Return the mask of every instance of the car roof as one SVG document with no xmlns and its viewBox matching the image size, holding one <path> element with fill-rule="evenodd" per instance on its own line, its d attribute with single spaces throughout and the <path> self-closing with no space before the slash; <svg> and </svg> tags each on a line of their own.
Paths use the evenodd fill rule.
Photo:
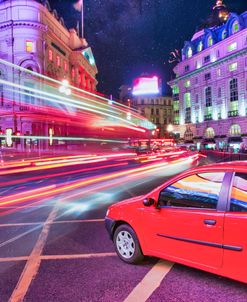
<svg viewBox="0 0 247 302">
<path fill-rule="evenodd" d="M 231 161 L 233 162 L 228 162 L 214 163 L 202 166 L 199 166 L 191 169 L 188 171 L 193 172 L 191 171 L 196 172 L 204 171 L 202 172 L 209 171 L 207 172 L 220 171 L 240 171 L 247 172 L 247 161 Z"/>
</svg>

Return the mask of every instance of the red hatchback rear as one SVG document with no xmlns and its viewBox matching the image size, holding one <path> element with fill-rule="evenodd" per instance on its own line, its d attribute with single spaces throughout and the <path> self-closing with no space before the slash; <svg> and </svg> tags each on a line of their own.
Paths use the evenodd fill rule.
<svg viewBox="0 0 247 302">
<path fill-rule="evenodd" d="M 145 196 L 139 196 L 113 205 L 108 209 L 105 221 L 106 227 L 115 246 L 117 253 L 122 260 L 129 263 L 135 263 L 141 260 L 145 255 L 159 257 L 232 278 L 247 283 L 247 170 L 247 162 L 233 162 L 210 165 L 196 168 L 185 172 L 171 179 Z"/>
</svg>

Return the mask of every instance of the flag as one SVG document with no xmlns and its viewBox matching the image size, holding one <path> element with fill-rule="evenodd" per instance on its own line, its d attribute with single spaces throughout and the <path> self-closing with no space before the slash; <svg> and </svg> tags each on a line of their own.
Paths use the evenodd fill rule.
<svg viewBox="0 0 247 302">
<path fill-rule="evenodd" d="M 84 0 L 81 0 L 77 1 L 77 2 L 73 4 L 73 6 L 75 9 L 76 10 L 80 12 L 82 11 L 83 1 Z"/>
</svg>

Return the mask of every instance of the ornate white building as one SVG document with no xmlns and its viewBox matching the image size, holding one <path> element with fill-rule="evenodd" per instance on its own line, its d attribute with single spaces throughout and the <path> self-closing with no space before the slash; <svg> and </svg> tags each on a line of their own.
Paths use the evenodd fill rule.
<svg viewBox="0 0 247 302">
<path fill-rule="evenodd" d="M 178 133 L 183 140 L 200 144 L 205 147 L 211 147 L 224 148 L 227 146 L 232 146 L 236 148 L 243 142 L 247 144 L 247 28 L 247 11 L 239 15 L 228 12 L 222 1 L 218 1 L 212 11 L 217 22 L 211 22 L 209 26 L 202 29 L 195 33 L 190 41 L 186 41 L 182 53 L 182 60 L 175 66 L 174 71 L 176 75 L 175 79 L 168 83 L 173 89 L 174 131 Z"/>
</svg>

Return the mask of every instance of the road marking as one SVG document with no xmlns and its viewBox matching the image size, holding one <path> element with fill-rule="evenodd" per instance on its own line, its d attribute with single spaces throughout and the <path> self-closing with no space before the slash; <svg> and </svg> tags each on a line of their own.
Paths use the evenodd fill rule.
<svg viewBox="0 0 247 302">
<path fill-rule="evenodd" d="M 55 260 L 78 259 L 89 258 L 93 258 L 108 257 L 117 256 L 116 253 L 94 253 L 92 254 L 81 254 L 63 255 L 42 255 L 40 256 L 41 260 Z"/>
<path fill-rule="evenodd" d="M 0 228 L 3 227 L 10 227 L 25 226 L 36 225 L 53 224 L 73 223 L 83 223 L 100 222 L 104 222 L 104 219 L 92 219 L 88 220 L 84 219 L 86 220 L 66 220 L 46 222 L 35 222 L 17 223 L 12 223 L 0 224 Z"/>
<path fill-rule="evenodd" d="M 41 261 L 40 256 L 42 252 L 49 233 L 50 228 L 51 224 L 48 223 L 52 221 L 55 219 L 58 208 L 55 206 L 50 213 L 46 221 L 46 224 L 44 224 L 43 228 L 35 245 L 28 259 L 16 286 L 9 300 L 9 302 L 22 302 L 27 292 L 32 281 L 35 277 L 38 271 Z"/>
<path fill-rule="evenodd" d="M 145 302 L 160 285 L 160 284 L 163 279 L 171 269 L 174 264 L 174 263 L 162 260 L 160 260 L 146 275 L 142 280 L 132 291 L 129 295 L 124 301 L 125 302 Z"/>
<path fill-rule="evenodd" d="M 41 260 L 63 260 L 78 259 L 97 258 L 104 257 L 108 257 L 117 256 L 116 253 L 94 253 L 92 254 L 80 254 L 62 255 L 42 255 L 38 258 Z M 4 262 L 23 261 L 27 261 L 29 258 L 29 256 L 19 256 L 17 257 L 12 257 L 0 258 L 0 263 Z"/>
<path fill-rule="evenodd" d="M 0 263 L 5 262 L 21 261 L 25 261 L 28 260 L 29 256 L 20 256 L 18 257 L 12 257 L 0 258 Z"/>
</svg>

